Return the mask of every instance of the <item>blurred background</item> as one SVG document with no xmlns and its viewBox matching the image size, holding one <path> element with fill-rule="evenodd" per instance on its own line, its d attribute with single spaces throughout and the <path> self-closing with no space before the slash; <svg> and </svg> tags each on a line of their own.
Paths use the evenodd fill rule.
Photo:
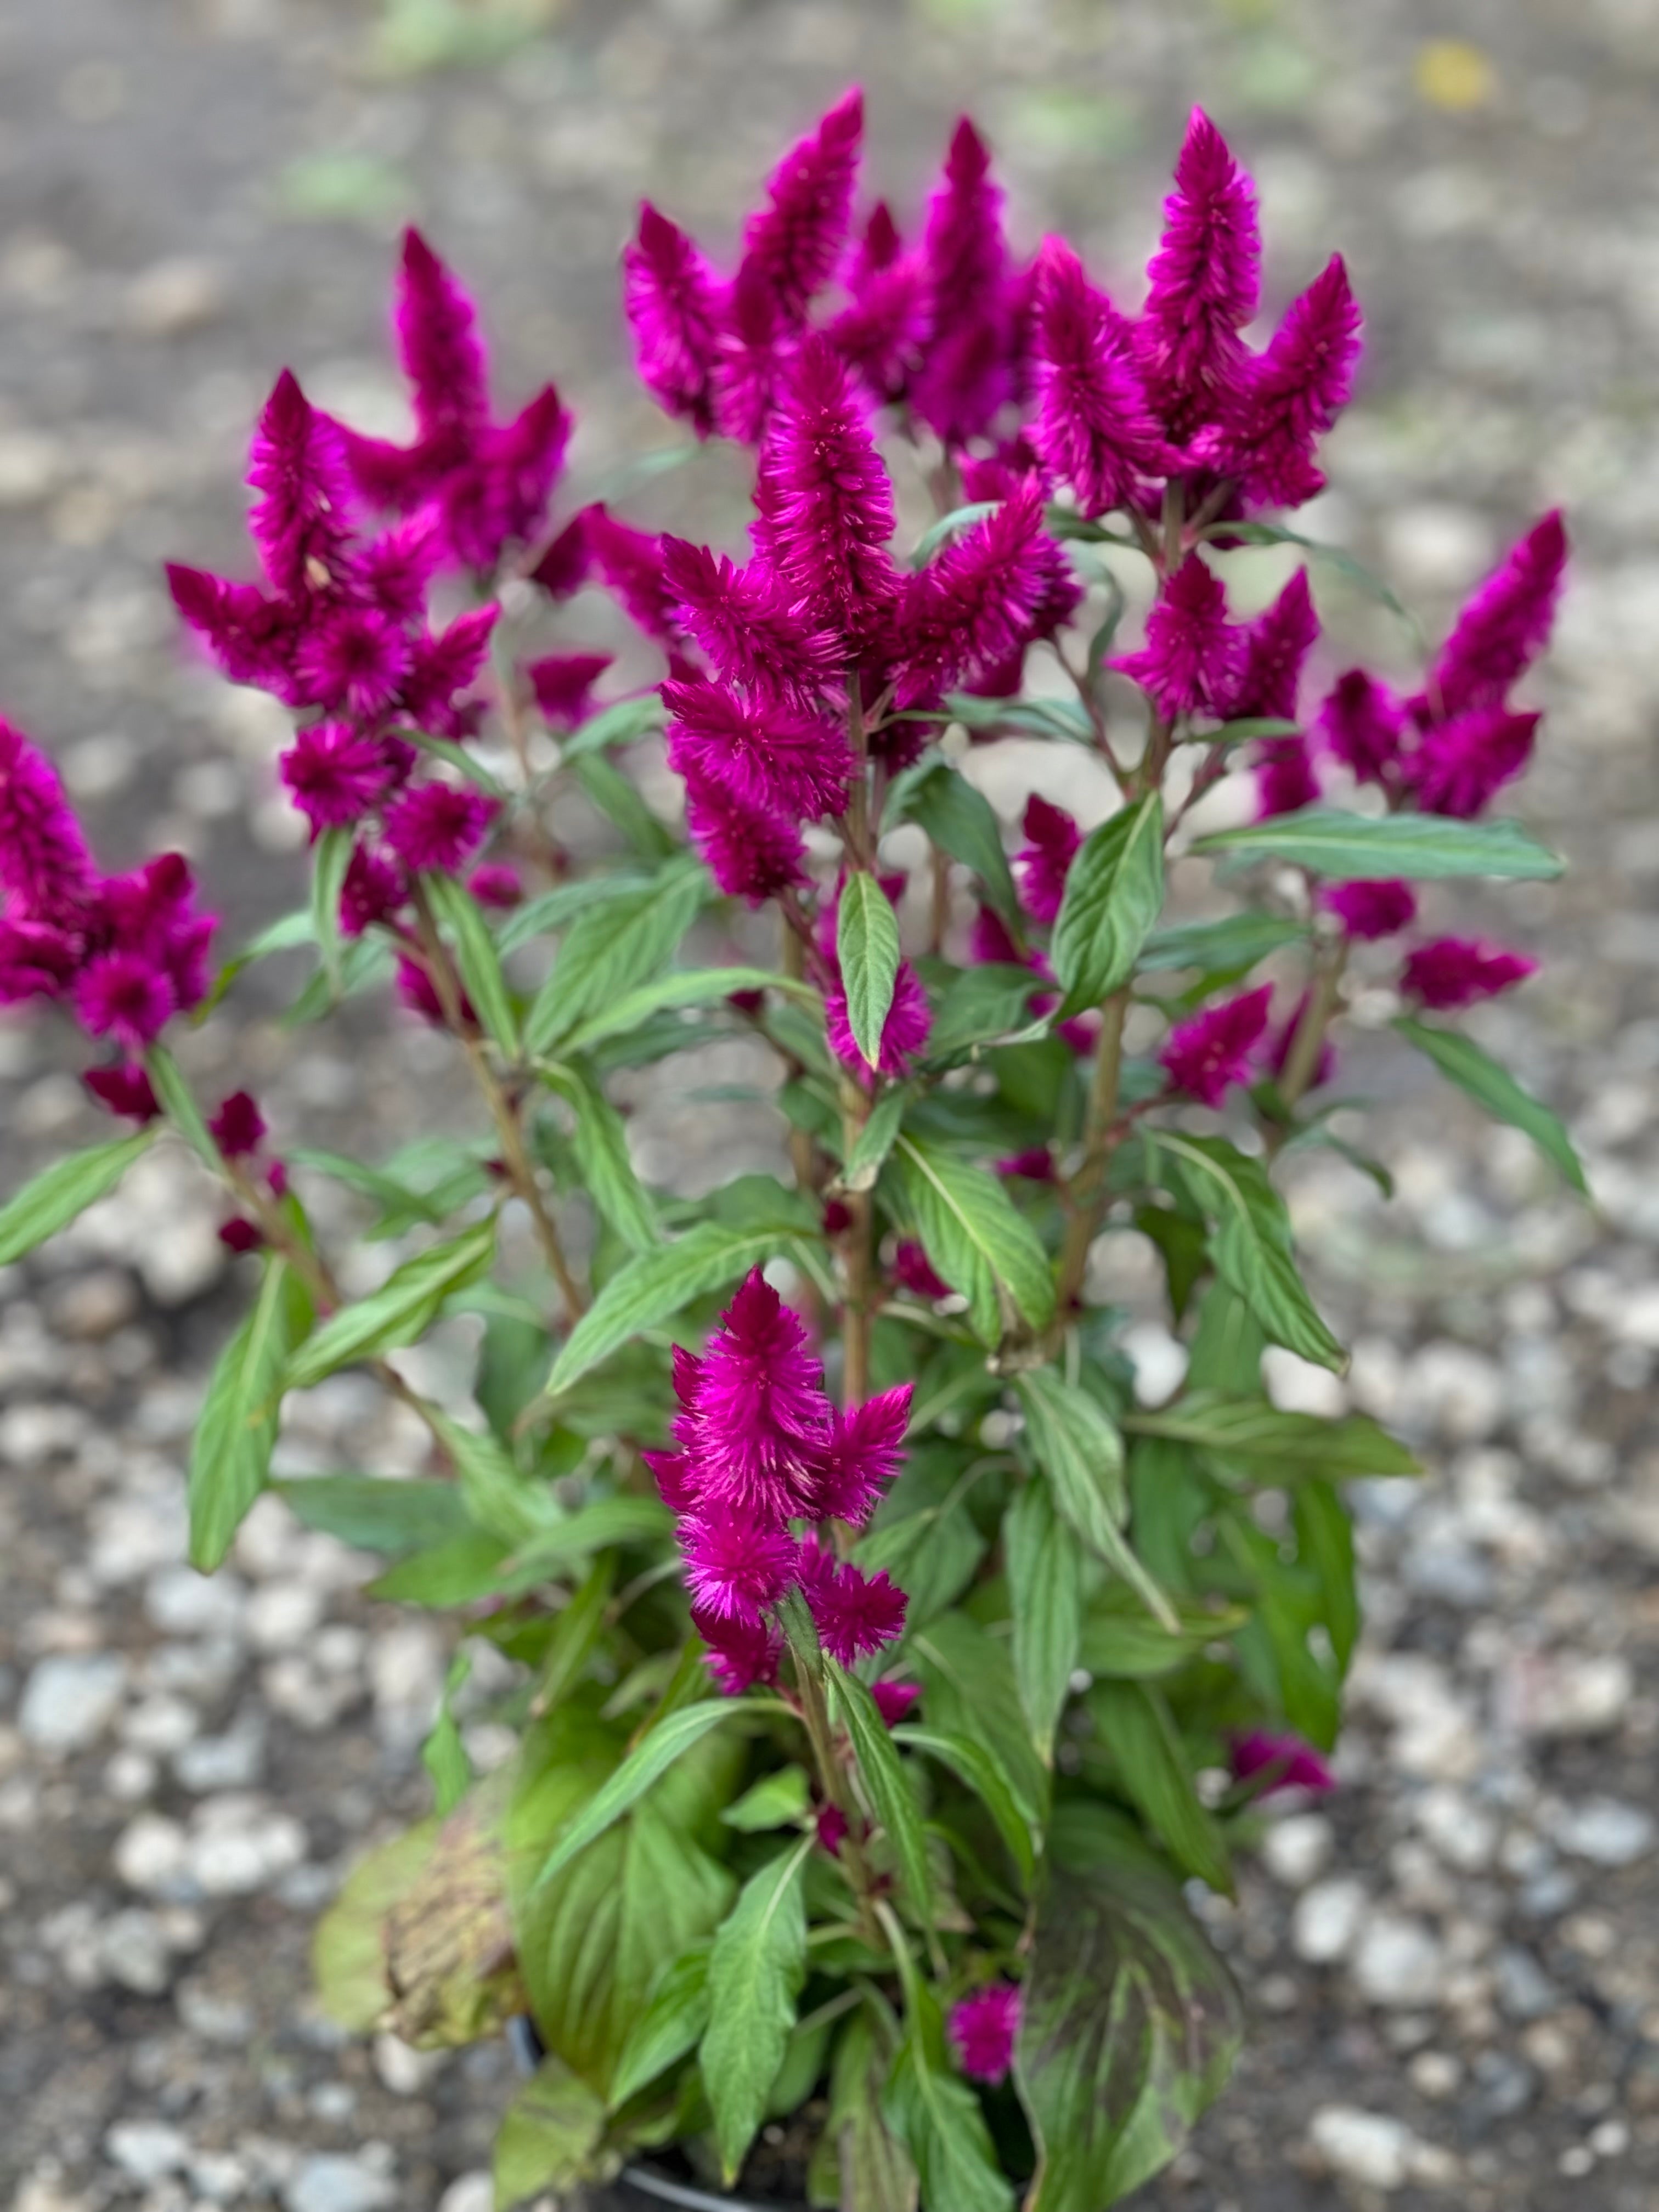
<svg viewBox="0 0 1659 2212">
<path fill-rule="evenodd" d="M 573 503 L 635 450 L 678 438 L 633 388 L 617 308 L 617 250 L 646 191 L 721 252 L 781 147 L 854 78 L 868 89 L 867 180 L 914 218 L 956 113 L 969 107 L 993 138 L 1022 243 L 1061 227 L 1132 302 L 1187 108 L 1202 100 L 1260 181 L 1273 311 L 1342 249 L 1369 320 L 1362 393 L 1328 447 L 1332 487 L 1306 522 L 1385 574 L 1437 635 L 1459 596 L 1543 507 L 1565 504 L 1576 550 L 1540 756 L 1516 803 L 1573 864 L 1562 884 L 1435 896 L 1428 918 L 1528 946 L 1543 973 L 1471 1024 L 1574 1128 L 1599 1204 L 1573 1202 L 1515 1138 L 1360 1035 L 1347 1087 L 1374 1097 L 1368 1141 L 1396 1178 L 1392 1204 L 1340 1163 L 1304 1168 L 1294 1196 L 1326 1304 L 1358 1349 L 1346 1383 L 1278 1369 L 1287 1401 L 1364 1407 L 1419 1446 L 1429 1481 L 1360 1486 L 1370 1626 L 1334 1799 L 1279 1818 L 1235 1906 L 1206 1906 L 1257 2020 L 1239 2081 L 1175 2169 L 1137 2202 L 1188 2212 L 1652 2206 L 1659 2202 L 1659 1443 L 1653 1381 L 1659 1334 L 1659 4 L 1650 0 L 6 0 L 0 40 L 0 704 L 55 756 L 110 865 L 167 845 L 195 854 L 231 939 L 297 902 L 302 857 L 272 774 L 282 713 L 190 664 L 177 645 L 161 560 L 238 568 L 246 432 L 280 364 L 368 429 L 397 425 L 386 308 L 398 225 L 416 219 L 481 297 L 504 398 L 553 377 L 579 415 Z M 47 1255 L 0 1275 L 0 2193 L 19 2212 L 281 2205 L 286 2212 L 487 2212 L 487 2144 L 509 2080 L 503 2051 L 441 2059 L 341 2041 L 307 1997 L 307 1929 L 364 1843 L 425 1802 L 416 1753 L 447 1659 L 443 1629 L 356 1600 L 359 1561 L 262 1504 L 218 1581 L 183 1568 L 183 1455 L 204 1376 L 243 1294 L 194 1171 L 161 1154 Z M 255 1087 L 278 1138 L 389 1146 L 446 1096 L 432 1041 L 372 1009 L 285 1045 L 258 988 L 191 1052 L 203 1088 Z M 0 1022 L 0 1188 L 94 1126 L 64 1039 L 9 1017 Z M 362 1378 L 342 1377 L 304 1402 L 283 1445 L 290 1469 L 408 1467 L 420 1449 Z M 632 520 L 733 533 L 744 488 L 716 454 L 621 496 Z M 1407 667 L 1407 637 L 1362 596 L 1319 580 L 1337 647 Z M 634 1130 L 648 1170 L 689 1172 L 684 1124 L 642 1094 Z M 484 1717 L 468 1734 L 480 1765 L 502 1749 Z M 730 1171 L 708 1136 L 697 1174 Z M 1142 1355 L 1179 1360 L 1146 1324 Z"/>
</svg>

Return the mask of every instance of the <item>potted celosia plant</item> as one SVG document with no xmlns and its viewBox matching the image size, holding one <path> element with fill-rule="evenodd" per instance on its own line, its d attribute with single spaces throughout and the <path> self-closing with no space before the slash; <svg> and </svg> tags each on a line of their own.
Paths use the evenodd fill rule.
<svg viewBox="0 0 1659 2212">
<path fill-rule="evenodd" d="M 1538 719 L 1510 694 L 1546 640 L 1565 558 L 1559 520 L 1541 522 L 1475 595 L 1410 696 L 1358 669 L 1304 685 L 1320 631 L 1306 567 L 1249 620 L 1228 604 L 1233 548 L 1307 542 L 1274 517 L 1320 489 L 1317 445 L 1350 392 L 1360 317 L 1334 259 L 1255 348 L 1259 253 L 1253 191 L 1208 120 L 1194 116 L 1140 310 L 1120 312 L 1060 239 L 1015 257 L 981 142 L 964 122 L 915 243 L 878 204 L 851 238 L 861 116 L 852 95 L 783 161 L 729 276 L 649 206 L 623 259 L 641 375 L 672 416 L 754 449 L 754 543 L 746 558 L 645 532 L 592 505 L 551 524 L 568 421 L 552 391 L 497 422 L 470 302 L 419 236 L 406 240 L 396 326 L 417 425 L 408 446 L 372 441 L 319 413 L 285 373 L 259 421 L 250 475 L 260 582 L 171 572 L 182 617 L 223 671 L 295 710 L 278 773 L 312 829 L 312 896 L 213 975 L 191 871 L 173 855 L 114 879 L 98 869 L 41 754 L 0 731 L 0 994 L 58 1003 L 100 1048 L 87 1084 L 134 1132 L 56 1164 L 0 1211 L 0 1261 L 13 1261 L 109 1187 L 146 1146 L 181 1137 L 225 1189 L 252 1297 L 210 1387 L 190 1470 L 193 1558 L 214 1567 L 269 1474 L 285 1395 L 366 1364 L 430 1431 L 430 1472 L 284 1480 L 295 1512 L 387 1559 L 372 1595 L 457 1613 L 460 1656 L 427 1751 L 435 1808 L 353 1876 L 319 1942 L 324 1993 L 343 2017 L 434 2045 L 518 2029 L 536 2068 L 502 2124 L 501 2200 L 629 2171 L 690 2204 L 726 2191 L 864 2212 L 1097 2212 L 1158 2168 L 1225 2077 L 1241 2030 L 1230 1978 L 1186 1906 L 1183 1882 L 1221 1890 L 1264 1792 L 1323 1787 L 1358 1614 L 1341 1478 L 1412 1467 L 1374 1423 L 1278 1410 L 1262 1387 L 1265 1346 L 1340 1370 L 1344 1352 L 1300 1277 L 1274 1165 L 1292 1149 L 1334 1144 L 1332 1041 L 1355 982 L 1396 993 L 1400 1037 L 1578 1178 L 1560 1125 L 1443 1016 L 1522 981 L 1527 959 L 1414 928 L 1417 879 L 1553 876 L 1556 860 L 1492 802 L 1527 762 Z M 479 1092 L 478 1132 L 364 1164 L 273 1140 L 252 1098 L 197 1103 L 188 1040 L 251 959 L 311 947 L 301 1017 L 384 985 L 450 1037 Z M 765 1041 L 787 1175 L 742 1174 L 690 1202 L 641 1180 L 611 1079 L 733 1032 Z M 1086 757 L 1117 795 L 1095 829 L 1033 796 L 1016 852 L 975 780 L 981 748 L 1013 734 Z M 666 659 L 653 687 L 599 704 L 607 659 L 498 622 L 497 584 L 546 614 L 586 583 L 607 587 Z M 1172 1396 L 1142 1391 L 1091 1265 L 1127 1236 L 1151 1241 L 1189 1358 Z M 477 1646 L 518 1662 L 514 1762 L 475 1778 L 452 1704 Z M 398 1352 L 458 1313 L 481 1326 L 475 1405 L 430 1403 L 398 1368 Z M 684 823 L 646 804 L 627 769 L 665 733 Z M 394 1240 L 380 1288 L 345 1297 L 337 1256 L 359 1236 Z M 1203 911 L 1164 918 L 1170 853 L 1215 863 Z M 577 789 L 615 826 L 607 848 L 571 854 L 560 806 Z M 772 956 L 733 960 L 725 930 L 746 908 L 772 919 Z M 894 484 L 931 489 L 938 520 L 899 543 Z M 1118 635 L 1135 576 L 1148 586 L 1140 642 Z"/>
</svg>

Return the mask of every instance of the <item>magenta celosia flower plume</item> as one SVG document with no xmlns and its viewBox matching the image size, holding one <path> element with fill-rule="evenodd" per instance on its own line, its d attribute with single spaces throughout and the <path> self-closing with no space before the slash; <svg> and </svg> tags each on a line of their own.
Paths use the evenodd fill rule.
<svg viewBox="0 0 1659 2212">
<path fill-rule="evenodd" d="M 1401 990 L 1426 1007 L 1446 1011 L 1462 1008 L 1512 988 L 1536 972 L 1538 963 L 1526 956 L 1474 940 L 1444 938 L 1414 949 L 1407 958 L 1401 975 Z"/>
<path fill-rule="evenodd" d="M 337 579 L 349 530 L 353 501 L 343 441 L 335 425 L 310 405 L 291 371 L 283 371 L 258 422 L 251 452 L 247 481 L 257 495 L 247 520 L 268 578 L 279 592 L 293 594 L 321 589 Z"/>
<path fill-rule="evenodd" d="M 902 707 L 930 703 L 952 685 L 973 686 L 1022 652 L 1051 618 L 1054 592 L 1053 559 L 1060 550 L 1043 530 L 1042 499 L 1035 485 L 1024 485 L 906 582 L 893 623 L 891 650 L 898 665 L 895 698 Z"/>
<path fill-rule="evenodd" d="M 744 685 L 758 697 L 809 708 L 832 685 L 844 655 L 832 630 L 810 627 L 796 601 L 775 569 L 763 558 L 738 568 L 728 557 L 665 535 L 661 543 L 664 581 L 675 603 L 678 621 L 724 682 Z"/>
<path fill-rule="evenodd" d="M 1228 719 L 1259 718 L 1296 720 L 1300 678 L 1308 656 L 1321 633 L 1305 568 L 1298 568 L 1271 605 L 1245 628 L 1242 665 L 1237 690 L 1227 703 Z"/>
<path fill-rule="evenodd" d="M 995 2084 L 1005 2077 L 1012 2065 L 1021 2020 L 1021 1993 L 1017 1985 L 1000 1982 L 975 1991 L 951 2008 L 949 2031 L 963 2073 L 973 2079 Z"/>
<path fill-rule="evenodd" d="M 457 872 L 481 844 L 495 810 L 495 803 L 478 791 L 433 782 L 409 791 L 387 811 L 385 821 L 386 839 L 393 852 L 411 872 Z"/>
<path fill-rule="evenodd" d="M 834 273 L 846 243 L 858 167 L 863 122 L 862 92 L 855 87 L 827 112 L 817 126 L 784 156 L 768 183 L 768 204 L 750 219 L 744 232 L 744 266 L 757 272 L 776 303 L 786 324 L 799 324 L 810 301 Z"/>
<path fill-rule="evenodd" d="M 933 307 L 929 268 L 922 254 L 906 251 L 886 202 L 877 202 L 870 213 L 862 237 L 844 275 L 850 302 L 827 325 L 829 337 L 874 401 L 886 403 L 901 401 L 921 368 L 933 327 Z"/>
<path fill-rule="evenodd" d="M 396 769 L 381 742 L 348 722 L 319 722 L 304 726 L 279 760 L 279 775 L 312 828 L 313 838 L 324 830 L 362 820 L 391 789 L 396 780 Z"/>
<path fill-rule="evenodd" d="M 902 1078 L 925 1048 L 931 1028 L 931 1012 L 924 988 L 909 962 L 901 961 L 896 979 L 893 1000 L 883 1029 L 877 1066 L 873 1071 L 859 1048 L 853 1032 L 845 986 L 838 975 L 824 999 L 827 1038 L 835 1054 L 867 1085 L 875 1072 L 891 1078 Z"/>
<path fill-rule="evenodd" d="M 1321 894 L 1321 904 L 1339 917 L 1348 937 L 1363 941 L 1376 941 L 1394 934 L 1409 925 L 1416 915 L 1416 899 L 1409 885 L 1401 880 L 1370 880 L 1330 886 Z"/>
<path fill-rule="evenodd" d="M 810 1353 L 804 1326 L 757 1269 L 735 1296 L 702 1360 L 687 1440 L 697 1466 L 700 1498 L 781 1519 L 808 1510 L 812 1500 L 811 1466 L 829 1443 L 830 1426 L 819 1364 Z"/>
<path fill-rule="evenodd" d="M 1030 427 L 1031 443 L 1056 480 L 1071 487 L 1084 515 L 1095 517 L 1126 501 L 1145 478 L 1172 475 L 1181 465 L 1147 398 L 1135 356 L 1131 326 L 1089 283 L 1078 257 L 1062 240 L 1045 240 L 1036 264 L 1034 346 L 1035 412 Z"/>
<path fill-rule="evenodd" d="M 80 825 L 65 799 L 58 776 L 42 754 L 13 725 L 0 717 L 0 888 L 5 894 L 4 910 L 10 918 L 49 923 L 72 919 L 84 903 L 93 875 L 92 863 Z"/>
<path fill-rule="evenodd" d="M 1013 863 L 1024 908 L 1040 925 L 1051 925 L 1058 916 L 1070 865 L 1082 842 L 1081 833 L 1072 816 L 1034 793 L 1028 802 L 1022 822 L 1026 842 Z"/>
<path fill-rule="evenodd" d="M 1552 510 L 1516 545 L 1492 576 L 1468 600 L 1434 667 L 1426 697 L 1437 718 L 1455 717 L 1474 708 L 1497 707 L 1547 642 L 1564 579 L 1568 543 L 1560 510 Z"/>
<path fill-rule="evenodd" d="M 573 729 L 592 712 L 592 687 L 612 664 L 612 656 L 603 653 L 546 655 L 524 665 L 538 708 L 550 730 L 559 733 Z"/>
<path fill-rule="evenodd" d="M 950 446 L 987 432 L 1000 405 L 1013 394 L 1006 252 L 1002 224 L 1002 191 L 992 178 L 989 151 L 969 120 L 963 117 L 953 134 L 942 178 L 927 210 L 922 252 L 927 275 L 930 336 L 923 364 L 910 389 L 919 417 Z"/>
<path fill-rule="evenodd" d="M 798 818 L 842 811 L 854 763 L 841 726 L 775 705 L 749 706 L 734 692 L 705 681 L 670 681 L 662 685 L 662 696 L 669 712 L 668 756 L 670 765 L 702 789 L 714 785 L 739 805 Z"/>
<path fill-rule="evenodd" d="M 647 201 L 641 204 L 637 234 L 623 249 L 624 304 L 635 341 L 636 365 L 642 381 L 668 412 L 688 420 L 701 437 L 714 429 L 711 381 L 719 349 L 722 292 L 718 278 L 691 240 Z"/>
<path fill-rule="evenodd" d="M 1230 1747 L 1230 1762 L 1233 1774 L 1241 1781 L 1259 1781 L 1259 1794 L 1267 1795 L 1281 1789 L 1297 1788 L 1323 1794 L 1335 1790 L 1335 1779 L 1323 1757 L 1298 1736 L 1290 1733 L 1273 1734 L 1256 1730 L 1235 1738 Z"/>
<path fill-rule="evenodd" d="M 1225 592 L 1221 580 L 1194 552 L 1166 576 L 1147 621 L 1146 644 L 1139 651 L 1114 659 L 1109 665 L 1144 688 L 1166 721 L 1182 713 L 1200 710 L 1223 714 L 1237 690 L 1243 654 L 1243 633 L 1227 621 Z"/>
<path fill-rule="evenodd" d="M 487 420 L 489 406 L 486 359 L 471 300 L 416 229 L 405 231 L 395 313 L 395 332 L 400 361 L 410 382 L 415 415 L 423 437 L 430 441 L 447 432 L 459 433 L 453 459 L 465 458 L 465 435 Z"/>
<path fill-rule="evenodd" d="M 1239 332 L 1255 317 L 1259 298 L 1261 247 L 1255 190 L 1206 114 L 1194 108 L 1176 165 L 1175 191 L 1165 202 L 1164 237 L 1148 268 L 1149 291 L 1137 330 L 1137 347 L 1149 388 L 1175 439 L 1184 441 L 1200 424 L 1212 421 L 1234 390 L 1245 356 Z"/>
<path fill-rule="evenodd" d="M 1266 350 L 1249 363 L 1212 424 L 1193 441 L 1193 456 L 1241 484 L 1249 504 L 1297 507 L 1322 489 L 1326 480 L 1315 463 L 1316 448 L 1351 395 L 1353 370 L 1359 355 L 1361 319 L 1340 256 L 1334 256 L 1322 274 L 1291 306 Z"/>
<path fill-rule="evenodd" d="M 1395 778 L 1405 728 L 1404 712 L 1389 689 L 1362 669 L 1352 669 L 1340 677 L 1321 708 L 1314 727 L 1326 750 L 1345 764 L 1360 781 L 1390 785 Z"/>
<path fill-rule="evenodd" d="M 1521 773 L 1530 757 L 1540 716 L 1537 713 L 1514 714 L 1500 707 L 1479 707 L 1425 730 L 1403 767 L 1404 780 L 1422 811 L 1468 819 L 1480 813 L 1502 787 Z"/>
<path fill-rule="evenodd" d="M 816 333 L 804 342 L 786 398 L 775 415 L 762 463 L 761 514 L 757 526 L 762 553 L 769 557 L 812 624 L 834 629 L 852 641 L 863 641 L 875 633 L 899 586 L 886 547 L 896 526 L 891 487 L 864 415 L 849 391 L 845 370 L 828 339 Z"/>
<path fill-rule="evenodd" d="M 1219 1108 L 1228 1089 L 1248 1079 L 1250 1060 L 1267 1029 L 1273 986 L 1265 985 L 1206 1009 L 1173 1029 L 1158 1057 L 1174 1087 L 1208 1107 Z"/>
<path fill-rule="evenodd" d="M 757 908 L 785 889 L 799 888 L 805 883 L 805 848 L 799 828 L 792 820 L 770 810 L 746 805 L 717 783 L 696 781 L 687 785 L 687 829 L 725 896 L 741 897 Z"/>
</svg>

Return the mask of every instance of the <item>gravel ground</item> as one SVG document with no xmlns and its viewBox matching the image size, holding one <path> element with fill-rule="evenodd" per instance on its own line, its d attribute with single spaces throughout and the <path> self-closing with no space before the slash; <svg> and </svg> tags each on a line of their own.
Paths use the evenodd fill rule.
<svg viewBox="0 0 1659 2212">
<path fill-rule="evenodd" d="M 971 102 L 997 137 L 1024 227 L 1060 222 L 1108 268 L 1141 255 L 1184 106 L 1205 99 L 1255 162 L 1281 299 L 1340 244 L 1371 317 L 1367 390 L 1338 436 L 1317 528 L 1383 567 L 1432 622 L 1538 507 L 1565 501 L 1581 551 L 1553 671 L 1551 735 L 1524 804 L 1577 865 L 1565 885 L 1494 895 L 1474 918 L 1548 951 L 1544 975 L 1475 1025 L 1573 1124 L 1598 1195 L 1593 1216 L 1553 1190 L 1528 1155 L 1363 1038 L 1350 1068 L 1400 1192 L 1387 1208 L 1345 1169 L 1304 1171 L 1296 1197 L 1329 1305 L 1358 1344 L 1346 1384 L 1281 1370 L 1288 1398 L 1375 1411 L 1421 1446 L 1427 1483 L 1366 1486 L 1359 1504 L 1370 1620 L 1335 1800 L 1281 1817 L 1236 1907 L 1212 1912 L 1259 2017 L 1238 2083 L 1146 2205 L 1197 2212 L 1652 2208 L 1659 2200 L 1658 1449 L 1652 1378 L 1659 1343 L 1659 791 L 1651 740 L 1659 683 L 1659 191 L 1631 156 L 1656 138 L 1659 22 L 1651 0 L 1379 0 L 1343 10 L 1284 0 L 550 1 L 510 52 L 425 69 L 445 37 L 509 10 L 276 0 L 12 0 L 0 28 L 0 623 L 5 707 L 57 752 L 112 861 L 167 843 L 194 850 L 236 928 L 293 904 L 298 866 L 270 768 L 281 718 L 183 663 L 160 583 L 160 558 L 235 559 L 240 441 L 278 362 L 367 422 L 392 405 L 381 329 L 396 223 L 416 213 L 482 290 L 514 392 L 552 372 L 581 411 L 584 481 L 661 428 L 619 373 L 613 254 L 643 188 L 718 239 L 793 123 L 862 75 L 884 179 L 914 197 L 959 105 Z M 440 1631 L 357 1599 L 361 1561 L 262 1504 L 217 1582 L 182 1568 L 182 1456 L 201 1380 L 240 1301 L 194 1172 L 163 1153 L 39 1262 L 0 1274 L 0 2190 L 20 2212 L 282 2205 L 287 2212 L 484 2212 L 481 2170 L 509 2071 L 499 2050 L 431 2062 L 393 2043 L 342 2044 L 307 1999 L 307 1929 L 364 1842 L 423 1802 L 415 1752 L 447 1661 Z M 252 1082 L 283 1138 L 390 1144 L 450 1097 L 429 1040 L 365 1013 L 283 1054 L 258 984 L 239 1026 L 191 1046 L 202 1085 Z M 94 1133 L 58 1038 L 0 1026 L 0 1188 L 52 1146 Z M 352 1376 L 297 1407 L 282 1449 L 293 1469 L 410 1465 L 420 1443 Z M 660 483 L 640 513 L 687 520 L 731 499 L 715 464 Z M 461 1342 L 435 1347 L 425 1383 L 459 1385 Z M 471 1750 L 498 1755 L 483 1680 Z M 1357 641 L 1371 617 L 1337 598 L 1328 613 Z M 639 1124 L 660 1165 L 669 1121 Z"/>
</svg>

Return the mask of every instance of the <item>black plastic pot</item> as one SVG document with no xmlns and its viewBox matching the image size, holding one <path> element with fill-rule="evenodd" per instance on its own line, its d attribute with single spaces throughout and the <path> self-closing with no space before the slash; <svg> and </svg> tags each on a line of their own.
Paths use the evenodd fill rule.
<svg viewBox="0 0 1659 2212">
<path fill-rule="evenodd" d="M 775 2202 L 764 2207 L 753 2204 L 752 2201 L 690 2185 L 655 2172 L 647 2166 L 632 2166 L 625 2168 L 606 2199 L 601 2199 L 594 2212 L 665 2212 L 665 2208 L 678 2208 L 678 2212 L 797 2212 L 797 2208 Z"/>
</svg>

